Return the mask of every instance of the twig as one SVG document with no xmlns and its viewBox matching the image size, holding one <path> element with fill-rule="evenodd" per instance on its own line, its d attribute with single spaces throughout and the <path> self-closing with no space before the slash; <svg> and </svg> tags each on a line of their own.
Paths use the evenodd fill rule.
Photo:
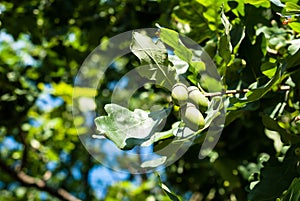
<svg viewBox="0 0 300 201">
<path fill-rule="evenodd" d="M 204 93 L 204 96 L 209 97 L 220 96 L 225 94 L 228 95 L 235 94 L 239 94 L 246 93 L 250 91 L 250 89 L 243 89 L 239 90 L 228 90 L 224 92 L 218 92 L 208 93 Z M 290 90 L 290 86 L 283 85 L 279 87 L 279 90 L 282 91 L 286 91 Z"/>
<path fill-rule="evenodd" d="M 13 169 L 6 164 L 2 161 L 0 159 L 0 168 L 13 178 L 20 182 L 23 186 L 32 187 L 39 189 L 39 190 L 47 192 L 53 196 L 62 200 L 67 201 L 81 201 L 81 200 L 72 195 L 64 189 L 60 188 L 55 188 L 48 186 L 46 182 L 44 180 L 27 175 L 24 171 L 17 171 Z"/>
</svg>

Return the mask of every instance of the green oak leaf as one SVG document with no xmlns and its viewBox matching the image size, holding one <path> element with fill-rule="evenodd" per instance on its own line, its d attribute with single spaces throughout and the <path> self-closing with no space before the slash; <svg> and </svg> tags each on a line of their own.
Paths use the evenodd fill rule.
<svg viewBox="0 0 300 201">
<path fill-rule="evenodd" d="M 167 58 L 167 52 L 166 48 L 163 43 L 159 39 L 155 44 L 150 37 L 137 32 L 132 32 L 132 41 L 130 47 L 133 54 L 138 57 L 142 64 L 149 64 L 140 67 L 136 69 L 141 76 L 155 82 L 155 83 L 168 89 L 171 89 L 173 85 L 177 82 L 176 69 L 175 67 L 168 66 L 164 65 Z"/>
<path fill-rule="evenodd" d="M 160 30 L 159 36 L 162 41 L 174 49 L 174 53 L 183 61 L 190 63 L 192 59 L 193 54 L 191 50 L 186 47 L 185 47 L 180 38 L 179 33 L 176 32 L 176 31 L 160 27 L 159 26 Z"/>
<path fill-rule="evenodd" d="M 157 40 L 156 43 L 150 37 L 137 32 L 133 32 L 132 35 L 132 41 L 130 46 L 130 50 L 138 57 L 142 64 L 143 63 L 147 63 L 149 64 L 155 62 L 156 64 L 160 64 L 164 63 L 167 57 L 167 50 L 163 43 L 162 44 L 161 40 Z"/>
<path fill-rule="evenodd" d="M 108 115 L 106 116 L 101 116 L 96 118 L 95 123 L 99 132 L 109 139 L 112 140 L 119 149 L 125 150 L 132 149 L 134 146 L 139 145 L 150 138 L 155 131 L 157 127 L 168 114 L 168 110 L 163 110 L 159 112 L 156 111 L 152 113 L 139 109 L 132 111 L 116 104 L 107 104 L 104 108 Z"/>
</svg>

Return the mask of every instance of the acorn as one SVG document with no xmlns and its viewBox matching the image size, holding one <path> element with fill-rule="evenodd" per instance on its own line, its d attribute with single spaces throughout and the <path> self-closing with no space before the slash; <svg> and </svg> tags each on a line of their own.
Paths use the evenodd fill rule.
<svg viewBox="0 0 300 201">
<path fill-rule="evenodd" d="M 296 147 L 298 148 L 295 148 L 294 152 L 296 156 L 300 157 L 300 147 Z"/>
<path fill-rule="evenodd" d="M 171 95 L 174 102 L 176 104 L 180 106 L 182 106 L 186 104 L 187 103 L 188 95 L 188 90 L 186 86 L 182 83 L 177 83 L 172 87 L 172 91 Z"/>
<path fill-rule="evenodd" d="M 182 115 L 182 119 L 184 123 L 185 123 L 187 127 L 194 131 L 196 131 L 204 127 L 205 126 L 205 122 L 204 118 L 202 114 L 197 108 L 194 104 L 188 102 L 187 105 L 182 108 L 181 109 Z"/>
<path fill-rule="evenodd" d="M 205 97 L 203 93 L 201 93 L 199 89 L 195 86 L 191 86 L 189 87 L 188 88 L 188 101 L 192 103 L 201 108 L 205 108 L 206 109 L 208 107 L 209 101 L 207 97 Z"/>
</svg>

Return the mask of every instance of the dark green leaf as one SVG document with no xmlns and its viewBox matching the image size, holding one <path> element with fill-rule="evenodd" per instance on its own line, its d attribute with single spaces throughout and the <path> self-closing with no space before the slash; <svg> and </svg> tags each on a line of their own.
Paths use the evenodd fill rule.
<svg viewBox="0 0 300 201">
<path fill-rule="evenodd" d="M 285 192 L 281 199 L 281 201 L 299 201 L 300 199 L 300 178 L 295 178 L 287 191 L 288 192 Z"/>
<path fill-rule="evenodd" d="M 264 85 L 260 87 L 253 89 L 246 93 L 246 97 L 243 99 L 239 99 L 233 98 L 232 101 L 234 102 L 234 106 L 237 107 L 242 107 L 246 105 L 248 103 L 259 100 L 261 98 L 275 85 L 280 78 L 282 73 L 282 67 L 280 66 L 278 67 L 277 68 L 275 74 L 269 82 L 268 82 Z"/>
<path fill-rule="evenodd" d="M 264 126 L 268 129 L 273 131 L 277 131 L 280 135 L 283 142 L 292 144 L 299 143 L 300 141 L 300 136 L 295 134 L 289 133 L 283 128 L 279 126 L 278 122 L 273 119 L 270 117 L 266 115 L 262 115 L 262 121 Z"/>
<path fill-rule="evenodd" d="M 260 179 L 259 183 L 255 185 L 253 189 L 249 192 L 248 199 L 251 201 L 274 201 L 275 199 L 280 197 L 284 190 L 288 189 L 292 181 L 297 175 L 296 166 L 297 168 L 298 159 L 295 157 L 294 152 L 295 146 L 292 146 L 287 152 L 283 162 L 279 162 L 277 159 L 273 158 L 270 159 L 261 170 Z"/>
</svg>

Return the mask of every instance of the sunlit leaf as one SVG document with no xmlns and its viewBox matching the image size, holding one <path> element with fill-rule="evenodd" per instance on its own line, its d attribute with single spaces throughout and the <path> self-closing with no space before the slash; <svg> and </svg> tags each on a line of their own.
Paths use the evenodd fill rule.
<svg viewBox="0 0 300 201">
<path fill-rule="evenodd" d="M 299 33 L 300 31 L 300 22 L 292 22 L 288 24 L 294 31 Z"/>
<path fill-rule="evenodd" d="M 130 46 L 131 51 L 139 58 L 142 63 L 151 63 L 155 62 L 156 64 L 160 64 L 164 63 L 166 58 L 167 58 L 167 51 L 163 43 L 159 40 L 157 40 L 155 44 L 153 40 L 150 37 L 134 31 L 132 34 L 132 42 Z"/>
<path fill-rule="evenodd" d="M 176 83 L 177 76 L 176 75 L 176 68 L 174 67 L 164 65 L 165 61 L 167 57 L 167 50 L 163 44 L 159 39 L 155 44 L 150 37 L 144 35 L 137 32 L 133 32 L 133 37 L 132 42 L 130 48 L 133 53 L 139 58 L 142 63 L 146 63 L 147 65 L 136 68 L 140 75 L 147 78 L 152 81 L 159 85 L 169 89 Z"/>
<path fill-rule="evenodd" d="M 167 196 L 173 201 L 181 201 L 181 198 L 169 189 L 166 185 L 162 183 L 160 176 L 157 172 L 156 175 L 158 179 L 158 183 Z"/>
<path fill-rule="evenodd" d="M 288 48 L 289 53 L 292 55 L 293 55 L 297 52 L 299 51 L 300 47 L 300 39 L 295 39 L 291 41 L 290 44 L 291 44 Z"/>
<path fill-rule="evenodd" d="M 163 157 L 160 157 L 156 159 L 151 160 L 143 162 L 141 165 L 142 168 L 147 168 L 151 167 L 151 168 L 160 166 L 160 165 L 164 164 L 167 159 L 167 157 L 165 156 L 161 156 Z"/>
<path fill-rule="evenodd" d="M 133 112 L 128 109 L 115 104 L 107 104 L 105 107 L 105 111 L 107 112 L 108 116 L 100 116 L 95 119 L 95 123 L 99 132 L 104 135 L 115 143 L 118 148 L 123 149 L 130 149 L 137 145 L 139 145 L 151 137 L 151 136 L 155 131 L 156 127 L 161 123 L 162 119 L 168 116 L 166 112 L 152 114 L 148 112 L 139 109 L 135 109 Z"/>
<path fill-rule="evenodd" d="M 183 74 L 186 73 L 187 69 L 188 71 L 189 66 L 190 65 L 186 62 L 180 59 L 179 58 L 178 56 L 174 55 L 169 55 L 168 60 L 169 58 L 170 63 L 171 61 L 172 63 L 176 69 L 176 72 L 179 76 L 179 74 Z"/>
<path fill-rule="evenodd" d="M 154 133 L 150 138 L 141 144 L 141 146 L 149 146 L 156 142 L 160 140 L 163 140 L 169 138 L 173 136 L 175 136 L 179 126 L 180 122 L 177 122 L 173 124 L 171 129 L 167 131 L 159 132 Z"/>
<path fill-rule="evenodd" d="M 245 3 L 251 4 L 257 7 L 261 7 L 259 6 L 267 8 L 270 7 L 270 1 L 268 0 L 245 0 Z"/>
<path fill-rule="evenodd" d="M 287 12 L 293 12 L 300 13 L 300 6 L 293 2 L 286 2 L 286 7 L 285 8 Z"/>
<path fill-rule="evenodd" d="M 160 27 L 160 29 L 159 38 L 165 43 L 174 49 L 174 53 L 182 60 L 188 63 L 191 61 L 192 57 L 192 51 L 186 47 L 185 47 L 180 38 L 178 33 L 176 31 Z"/>
<path fill-rule="evenodd" d="M 261 65 L 261 69 L 262 73 L 268 77 L 269 79 L 273 79 L 272 78 L 276 72 L 277 68 L 276 63 L 266 62 L 268 63 L 265 63 Z"/>
</svg>

